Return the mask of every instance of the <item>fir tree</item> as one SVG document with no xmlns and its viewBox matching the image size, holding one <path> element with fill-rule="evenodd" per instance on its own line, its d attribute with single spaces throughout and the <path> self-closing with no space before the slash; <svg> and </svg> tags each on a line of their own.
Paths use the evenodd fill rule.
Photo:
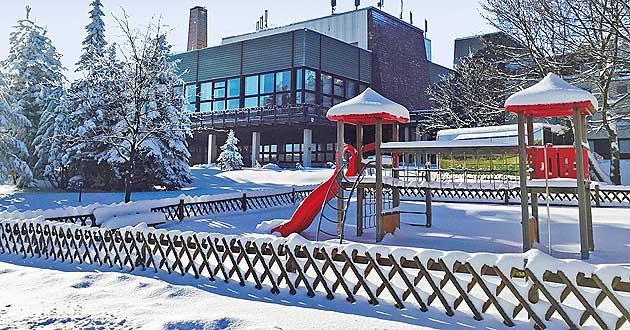
<svg viewBox="0 0 630 330">
<path fill-rule="evenodd" d="M 22 141 L 17 138 L 18 133 L 24 130 L 30 126 L 29 119 L 13 110 L 12 104 L 15 102 L 7 92 L 7 87 L 5 84 L 3 75 L 0 72 L 0 181 L 4 181 L 12 178 L 19 187 L 25 187 L 32 179 L 32 173 L 26 161 L 25 161 L 28 154 L 27 147 Z"/>
<path fill-rule="evenodd" d="M 239 141 L 236 137 L 234 131 L 230 130 L 227 137 L 225 144 L 221 148 L 222 152 L 219 156 L 218 160 L 221 170 L 226 171 L 237 170 L 242 168 L 243 164 L 242 157 L 238 149 L 237 145 Z"/>
<path fill-rule="evenodd" d="M 10 49 L 7 59 L 2 62 L 6 75 L 6 81 L 8 88 L 8 92 L 15 100 L 14 106 L 16 111 L 24 115 L 32 125 L 28 129 L 18 132 L 19 136 L 29 149 L 29 154 L 32 155 L 34 147 L 32 143 L 37 133 L 41 116 L 45 109 L 56 106 L 58 99 L 55 91 L 63 85 L 65 78 L 62 72 L 64 69 L 60 61 L 61 56 L 56 50 L 51 41 L 46 35 L 46 31 L 28 19 L 29 8 L 27 6 L 27 19 L 19 20 L 14 30 L 10 35 Z M 36 160 L 31 158 L 30 163 L 34 164 Z"/>
<path fill-rule="evenodd" d="M 102 5 L 100 0 L 94 0 L 91 4 L 92 8 L 90 12 L 90 23 L 85 28 L 87 34 L 83 42 L 83 51 L 77 64 L 77 71 L 88 70 L 93 66 L 98 57 L 103 56 L 106 50 L 107 43 L 105 39 L 105 26 L 102 17 L 105 16 L 101 8 Z"/>
</svg>

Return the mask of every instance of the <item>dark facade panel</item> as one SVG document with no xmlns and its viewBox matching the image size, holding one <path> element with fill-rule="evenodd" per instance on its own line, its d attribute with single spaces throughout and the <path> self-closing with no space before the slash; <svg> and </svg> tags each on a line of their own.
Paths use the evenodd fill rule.
<svg viewBox="0 0 630 330">
<path fill-rule="evenodd" d="M 332 38 L 323 36 L 321 40 L 321 44 L 322 70 L 327 72 L 331 72 L 348 78 L 355 79 L 359 79 L 359 53 L 360 49 L 356 47 Z"/>
<path fill-rule="evenodd" d="M 293 63 L 294 67 L 299 67 L 305 65 L 305 55 L 306 47 L 305 38 L 306 30 L 296 30 L 291 33 L 293 33 L 293 48 L 294 46 L 293 54 Z"/>
<path fill-rule="evenodd" d="M 316 69 L 320 69 L 320 34 L 306 29 L 304 37 L 305 52 L 304 59 L 304 66 L 310 67 Z"/>
<path fill-rule="evenodd" d="M 286 69 L 291 67 L 292 37 L 292 33 L 289 32 L 245 41 L 243 43 L 243 73 L 244 75 L 276 70 Z"/>
<path fill-rule="evenodd" d="M 240 62 L 241 46 L 239 42 L 234 44 L 231 44 L 208 48 L 197 51 L 199 52 L 199 81 L 235 76 L 240 74 Z"/>
<path fill-rule="evenodd" d="M 384 96 L 405 106 L 409 109 L 426 109 L 430 107 L 430 103 L 426 91 L 430 83 L 428 64 L 425 48 L 423 31 L 413 26 L 403 22 L 397 18 L 376 9 L 371 9 L 368 13 L 368 47 L 372 52 L 372 66 L 371 87 Z"/>
<path fill-rule="evenodd" d="M 197 70 L 197 56 L 196 52 L 188 52 L 184 53 L 176 54 L 170 57 L 178 62 L 178 73 L 182 74 L 182 78 L 186 83 L 190 82 L 194 82 L 196 80 Z"/>
<path fill-rule="evenodd" d="M 360 50 L 360 80 L 364 82 L 369 83 L 371 82 L 372 72 L 372 56 L 371 52 L 361 49 Z"/>
</svg>

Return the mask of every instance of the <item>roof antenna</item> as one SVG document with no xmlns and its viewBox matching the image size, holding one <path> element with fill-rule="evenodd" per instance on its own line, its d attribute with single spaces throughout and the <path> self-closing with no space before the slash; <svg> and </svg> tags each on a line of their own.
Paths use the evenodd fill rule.
<svg viewBox="0 0 630 330">
<path fill-rule="evenodd" d="M 424 28 L 425 35 L 427 34 L 428 30 L 428 21 L 429 20 L 425 19 L 425 30 Z"/>
<path fill-rule="evenodd" d="M 358 10 L 358 8 L 360 5 L 360 0 L 355 0 L 354 5 L 355 3 L 355 10 Z"/>
<path fill-rule="evenodd" d="M 336 0 L 331 0 L 331 6 L 332 14 L 336 13 L 335 12 L 336 7 L 337 3 Z"/>
<path fill-rule="evenodd" d="M 409 20 L 411 25 L 413 25 L 413 14 L 411 10 L 409 12 Z"/>
<path fill-rule="evenodd" d="M 381 11 L 382 9 L 382 8 L 384 5 L 384 0 L 379 0 L 377 4 L 377 6 Z"/>
<path fill-rule="evenodd" d="M 401 0 L 400 3 L 400 12 L 399 19 L 403 20 L 403 14 L 404 4 L 404 0 Z"/>
<path fill-rule="evenodd" d="M 268 11 L 269 10 L 265 9 L 264 14 L 264 27 L 267 28 L 268 28 Z"/>
<path fill-rule="evenodd" d="M 29 19 L 31 8 L 29 5 L 26 5 L 26 20 L 30 20 Z"/>
</svg>

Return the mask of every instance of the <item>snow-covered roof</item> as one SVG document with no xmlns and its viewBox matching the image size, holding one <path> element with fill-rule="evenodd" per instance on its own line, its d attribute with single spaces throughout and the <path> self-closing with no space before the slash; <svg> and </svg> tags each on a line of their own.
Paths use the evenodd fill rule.
<svg viewBox="0 0 630 330">
<path fill-rule="evenodd" d="M 547 76 L 537 83 L 530 87 L 514 94 L 507 99 L 505 103 L 506 110 L 510 112 L 526 112 L 537 117 L 566 116 L 571 114 L 573 107 L 578 107 L 582 111 L 590 114 L 594 113 L 598 106 L 598 100 L 589 92 L 572 85 L 562 79 L 553 73 L 549 73 Z"/>
<path fill-rule="evenodd" d="M 351 99 L 336 105 L 330 108 L 327 113 L 327 118 L 333 121 L 342 120 L 347 123 L 354 124 L 360 123 L 365 124 L 373 124 L 376 118 L 383 118 L 383 123 L 400 122 L 409 122 L 409 112 L 407 108 L 399 104 L 384 97 L 375 91 L 368 87 L 364 92 Z"/>
<path fill-rule="evenodd" d="M 518 128 L 516 124 L 512 124 L 510 125 L 503 125 L 479 127 L 463 128 L 447 129 L 441 130 L 437 132 L 437 139 L 440 140 L 440 137 L 445 136 L 472 135 L 482 134 L 486 137 L 498 137 L 512 134 L 517 135 Z M 534 131 L 537 131 L 543 128 L 550 128 L 551 131 L 556 134 L 560 134 L 564 131 L 564 127 L 560 125 L 544 123 L 534 123 Z M 457 136 L 455 139 L 459 139 Z"/>
<path fill-rule="evenodd" d="M 426 152 L 436 154 L 469 152 L 472 154 L 490 154 L 506 152 L 516 152 L 518 148 L 518 144 L 505 143 L 483 140 L 452 140 L 448 141 L 421 141 L 399 142 L 390 142 L 381 144 L 381 150 L 388 152 Z"/>
</svg>

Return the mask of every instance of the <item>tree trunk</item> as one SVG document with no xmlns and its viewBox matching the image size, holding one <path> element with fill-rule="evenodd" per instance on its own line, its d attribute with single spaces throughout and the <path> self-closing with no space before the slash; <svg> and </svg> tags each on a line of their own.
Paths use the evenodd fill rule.
<svg viewBox="0 0 630 330">
<path fill-rule="evenodd" d="M 608 139 L 610 147 L 611 160 L 610 167 L 610 178 L 613 184 L 617 185 L 621 185 L 620 162 L 620 152 L 618 143 L 617 134 L 614 130 L 609 130 L 608 135 Z"/>
<path fill-rule="evenodd" d="M 125 198 L 124 202 L 128 204 L 131 200 L 131 189 L 132 185 L 129 178 L 126 178 L 125 181 Z"/>
</svg>

